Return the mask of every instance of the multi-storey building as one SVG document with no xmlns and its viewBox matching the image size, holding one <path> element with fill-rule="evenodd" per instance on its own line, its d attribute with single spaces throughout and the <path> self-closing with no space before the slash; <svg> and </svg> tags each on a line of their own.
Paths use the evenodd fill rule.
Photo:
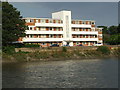
<svg viewBox="0 0 120 90">
<path fill-rule="evenodd" d="M 61 46 L 67 45 L 74 46 L 81 44 L 85 46 L 102 45 L 103 45 L 102 40 L 102 28 L 99 28 L 95 27 L 95 21 L 91 20 L 77 20 L 71 19 L 71 11 L 60 11 L 58 12 L 52 13 L 52 18 L 23 18 L 23 20 L 25 20 L 27 27 L 28 25 L 28 30 L 26 30 L 26 37 L 22 38 L 19 39 L 19 42 L 27 43 L 31 43 L 38 44 L 43 47 L 50 46 L 53 44 L 59 44 Z"/>
</svg>

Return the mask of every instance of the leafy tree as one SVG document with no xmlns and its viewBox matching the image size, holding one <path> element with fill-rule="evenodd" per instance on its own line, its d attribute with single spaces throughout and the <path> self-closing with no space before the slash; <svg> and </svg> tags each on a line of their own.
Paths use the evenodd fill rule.
<svg viewBox="0 0 120 90">
<path fill-rule="evenodd" d="M 111 35 L 108 41 L 106 41 L 112 45 L 115 45 L 120 44 L 120 39 L 119 41 L 120 35 L 120 34 L 114 34 L 116 35 Z"/>
<path fill-rule="evenodd" d="M 104 43 L 108 43 L 112 45 L 115 45 L 120 44 L 120 43 L 118 38 L 120 38 L 120 24 L 117 26 L 109 26 L 111 27 L 103 26 L 98 26 L 99 28 L 103 28 L 103 41 Z"/>
<path fill-rule="evenodd" d="M 110 33 L 110 35 L 117 34 L 118 34 L 118 26 L 110 26 L 108 29 Z"/>
<path fill-rule="evenodd" d="M 120 33 L 120 23 L 117 28 L 118 33 Z"/>
<path fill-rule="evenodd" d="M 23 22 L 21 15 L 20 17 L 20 12 L 14 7 L 12 6 L 14 5 L 12 5 L 7 2 L 2 2 L 2 42 L 3 46 L 5 46 L 9 45 L 13 42 L 18 40 L 19 37 L 24 37 L 25 35 L 25 30 L 26 28 L 24 20 Z"/>
</svg>

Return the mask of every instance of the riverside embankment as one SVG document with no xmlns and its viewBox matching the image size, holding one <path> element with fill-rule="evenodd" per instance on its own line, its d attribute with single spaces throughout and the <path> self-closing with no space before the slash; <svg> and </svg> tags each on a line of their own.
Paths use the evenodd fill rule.
<svg viewBox="0 0 120 90">
<path fill-rule="evenodd" d="M 98 50 L 98 47 L 88 47 L 82 46 L 80 47 L 55 47 L 39 48 L 15 48 L 15 52 L 11 54 L 10 52 L 10 54 L 6 53 L 3 52 L 3 62 L 13 62 L 22 61 L 20 62 L 27 61 L 41 61 L 45 60 L 43 61 L 58 60 L 68 60 L 72 59 L 76 60 L 80 59 L 78 60 L 86 59 L 103 58 L 118 57 L 120 53 L 120 48 L 119 50 L 118 46 L 104 46 L 108 48 L 108 50 L 103 48 L 104 49 Z"/>
</svg>

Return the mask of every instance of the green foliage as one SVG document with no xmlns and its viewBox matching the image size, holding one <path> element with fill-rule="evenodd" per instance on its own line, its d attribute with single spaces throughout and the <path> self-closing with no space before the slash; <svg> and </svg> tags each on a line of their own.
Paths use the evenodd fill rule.
<svg viewBox="0 0 120 90">
<path fill-rule="evenodd" d="M 66 47 L 62 47 L 62 50 L 63 52 L 67 52 L 67 48 Z"/>
<path fill-rule="evenodd" d="M 113 45 L 115 45 L 120 44 L 120 40 L 117 39 L 120 38 L 120 24 L 117 26 L 109 26 L 111 27 L 103 26 L 98 26 L 99 28 L 103 28 L 102 32 L 103 30 L 103 42 L 106 43 Z"/>
<path fill-rule="evenodd" d="M 20 48 L 24 47 L 24 44 L 20 43 L 19 43 L 12 44 L 16 47 L 14 48 Z"/>
<path fill-rule="evenodd" d="M 120 33 L 120 23 L 117 28 L 118 33 Z"/>
<path fill-rule="evenodd" d="M 108 29 L 110 33 L 110 35 L 117 34 L 118 34 L 118 26 L 110 26 Z"/>
<path fill-rule="evenodd" d="M 120 35 L 120 34 L 114 34 L 116 35 L 111 35 L 109 39 L 108 41 L 107 39 L 107 43 L 112 44 L 110 45 L 115 45 L 120 44 L 120 39 L 119 41 Z"/>
<path fill-rule="evenodd" d="M 103 43 L 108 43 L 109 37 L 110 39 L 110 34 L 103 34 Z"/>
<path fill-rule="evenodd" d="M 116 47 L 113 51 L 113 54 L 117 56 L 118 57 L 120 57 L 120 47 L 117 48 Z"/>
<path fill-rule="evenodd" d="M 15 47 L 13 46 L 3 46 L 3 49 L 2 50 L 4 53 L 11 54 L 15 53 Z"/>
<path fill-rule="evenodd" d="M 26 48 L 35 47 L 40 47 L 40 45 L 36 44 L 26 44 L 22 47 L 28 47 Z"/>
<path fill-rule="evenodd" d="M 99 46 L 97 49 L 97 51 L 101 52 L 103 54 L 110 54 L 110 49 L 106 46 Z"/>
<path fill-rule="evenodd" d="M 20 16 L 20 12 L 14 7 L 12 6 L 14 5 L 12 5 L 7 2 L 2 2 L 2 42 L 3 46 L 6 46 L 10 44 L 15 41 L 17 41 L 19 37 L 24 37 L 25 35 L 25 30 L 26 28 L 25 23 L 21 18 L 23 17 Z"/>
</svg>

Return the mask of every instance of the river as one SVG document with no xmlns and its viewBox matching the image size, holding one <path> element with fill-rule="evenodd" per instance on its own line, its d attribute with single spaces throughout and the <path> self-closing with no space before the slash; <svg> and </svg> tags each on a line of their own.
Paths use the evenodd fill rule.
<svg viewBox="0 0 120 90">
<path fill-rule="evenodd" d="M 116 59 L 92 59 L 90 60 L 74 60 L 56 61 L 50 61 L 44 62 L 46 61 L 34 62 L 15 63 L 3 63 L 2 70 L 3 70 L 2 75 L 3 83 L 2 81 L 3 88 L 117 88 L 118 86 L 118 60 Z"/>
</svg>

